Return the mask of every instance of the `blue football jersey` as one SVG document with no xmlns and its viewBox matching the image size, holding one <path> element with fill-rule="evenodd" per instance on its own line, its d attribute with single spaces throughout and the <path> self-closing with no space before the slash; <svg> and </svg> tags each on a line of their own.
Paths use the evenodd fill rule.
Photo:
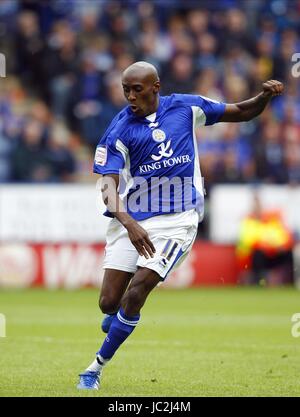
<svg viewBox="0 0 300 417">
<path fill-rule="evenodd" d="M 157 112 L 152 117 L 137 117 L 128 106 L 114 118 L 98 145 L 96 150 L 93 171 L 101 175 L 112 174 L 120 174 L 120 181 L 119 192 L 128 213 L 136 220 L 143 220 L 156 215 L 167 214 L 185 211 L 194 208 L 198 211 L 200 218 L 203 218 L 204 202 L 204 192 L 199 162 L 197 142 L 195 134 L 195 128 L 201 125 L 211 125 L 219 121 L 225 110 L 225 104 L 211 100 L 202 96 L 183 94 L 173 94 L 169 96 L 160 96 Z"/>
</svg>

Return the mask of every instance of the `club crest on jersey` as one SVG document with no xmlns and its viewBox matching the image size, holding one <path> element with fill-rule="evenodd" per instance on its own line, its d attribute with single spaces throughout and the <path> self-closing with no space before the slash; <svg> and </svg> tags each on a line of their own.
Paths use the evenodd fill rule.
<svg viewBox="0 0 300 417">
<path fill-rule="evenodd" d="M 156 129 L 152 131 L 152 137 L 154 141 L 158 142 L 162 142 L 166 139 L 166 135 L 164 131 L 160 129 Z"/>
</svg>

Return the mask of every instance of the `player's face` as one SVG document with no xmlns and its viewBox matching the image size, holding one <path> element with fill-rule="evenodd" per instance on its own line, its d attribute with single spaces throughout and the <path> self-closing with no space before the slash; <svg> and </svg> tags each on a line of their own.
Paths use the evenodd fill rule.
<svg viewBox="0 0 300 417">
<path fill-rule="evenodd" d="M 133 113 L 139 116 L 143 117 L 155 112 L 157 109 L 157 94 L 159 90 L 160 85 L 158 80 L 153 80 L 153 77 L 149 76 L 142 77 L 138 75 L 131 74 L 125 76 L 122 81 L 123 89 L 125 97 L 129 103 L 130 106 Z"/>
</svg>

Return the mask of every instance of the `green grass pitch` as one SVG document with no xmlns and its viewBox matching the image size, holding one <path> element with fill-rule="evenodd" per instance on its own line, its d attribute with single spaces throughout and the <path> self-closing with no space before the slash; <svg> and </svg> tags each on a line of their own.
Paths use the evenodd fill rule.
<svg viewBox="0 0 300 417">
<path fill-rule="evenodd" d="M 186 396 L 300 396 L 300 338 L 292 337 L 292 315 L 300 311 L 300 293 L 295 289 L 244 288 L 200 289 L 176 290 L 158 289 L 153 292 L 143 310 L 140 324 L 104 370 L 101 390 L 94 392 L 77 391 L 78 374 L 90 363 L 103 340 L 100 325 L 102 315 L 98 309 L 98 291 L 94 289 L 67 292 L 42 290 L 2 291 L 0 295 L 0 312 L 6 316 L 6 338 L 0 337 L 0 396 L 97 396 L 101 397 L 144 396 L 171 397 Z"/>
</svg>

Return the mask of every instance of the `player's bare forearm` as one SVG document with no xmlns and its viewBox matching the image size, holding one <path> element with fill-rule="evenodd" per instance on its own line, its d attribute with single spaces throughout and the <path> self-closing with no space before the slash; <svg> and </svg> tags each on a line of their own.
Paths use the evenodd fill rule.
<svg viewBox="0 0 300 417">
<path fill-rule="evenodd" d="M 264 93 L 261 93 L 255 97 L 237 104 L 236 105 L 239 109 L 242 117 L 244 121 L 248 121 L 251 120 L 261 114 L 269 102 L 271 98 L 271 96 L 265 96 Z"/>
<path fill-rule="evenodd" d="M 119 176 L 114 174 L 103 176 L 101 191 L 103 200 L 107 208 L 120 222 L 127 230 L 130 239 L 140 255 L 145 256 L 148 260 L 149 256 L 153 257 L 155 250 L 154 246 L 151 241 L 146 230 L 141 227 L 136 220 L 133 219 L 126 211 L 123 203 L 119 196 L 118 190 L 119 180 Z"/>
<path fill-rule="evenodd" d="M 108 174 L 110 175 L 105 175 L 102 179 L 101 189 L 103 201 L 107 208 L 109 212 L 113 214 L 120 222 L 126 228 L 136 221 L 128 214 L 120 197 L 118 192 L 119 182 L 119 175 L 115 174 Z"/>
<path fill-rule="evenodd" d="M 254 97 L 250 99 L 239 103 L 231 104 L 226 104 L 225 112 L 224 113 L 219 122 L 238 122 L 247 121 L 251 120 L 261 114 L 269 102 L 274 96 L 281 95 L 284 88 L 282 83 L 278 81 L 274 80 L 270 80 L 262 84 L 263 89 L 261 93 Z"/>
<path fill-rule="evenodd" d="M 115 174 L 111 174 L 103 177 L 102 180 L 101 193 L 102 191 L 102 198 L 107 208 L 121 223 L 125 227 L 136 221 L 126 212 L 126 211 L 123 203 L 119 196 L 118 190 L 119 182 L 119 176 Z"/>
</svg>

